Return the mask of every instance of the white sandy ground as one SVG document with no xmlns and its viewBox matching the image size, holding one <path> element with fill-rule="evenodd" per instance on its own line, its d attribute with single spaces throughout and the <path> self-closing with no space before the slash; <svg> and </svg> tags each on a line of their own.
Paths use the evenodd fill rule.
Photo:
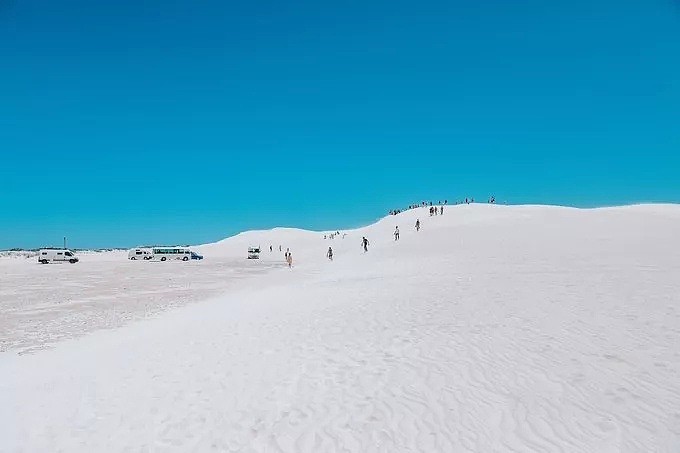
<svg viewBox="0 0 680 453">
<path fill-rule="evenodd" d="M 235 451 L 298 452 L 353 451 L 410 452 L 679 452 L 680 444 L 680 206 L 655 205 L 593 210 L 475 205 L 446 208 L 444 217 L 430 217 L 423 209 L 404 213 L 331 241 L 316 233 L 285 229 L 248 233 L 200 248 L 207 260 L 193 263 L 134 263 L 114 254 L 73 265 L 2 267 L 0 301 L 4 319 L 13 331 L 1 334 L 8 350 L 0 354 L 0 451 Z M 139 304 L 160 305 L 154 316 L 99 331 L 97 304 L 117 304 L 118 299 L 135 314 Z M 40 336 L 29 330 L 27 341 L 10 310 L 42 310 L 32 329 L 48 328 L 50 349 L 19 355 L 40 346 Z M 64 304 L 76 318 L 80 306 L 86 306 L 81 325 L 51 314 L 49 286 L 74 287 Z M 296 265 L 291 271 L 281 265 L 281 253 L 268 253 L 269 243 L 291 247 Z M 255 243 L 267 248 L 260 263 L 243 261 L 244 246 Z M 190 301 L 214 297 L 161 313 L 181 293 Z M 364 233 L 372 243 L 369 253 L 362 254 L 359 241 Z M 143 296 L 130 296 L 119 282 L 129 282 Z M 398 223 L 403 237 L 395 244 L 390 233 Z M 323 257 L 331 244 L 337 258 L 331 263 Z M 420 234 L 412 229 L 416 216 L 424 223 Z"/>
<path fill-rule="evenodd" d="M 37 265 L 37 258 L 21 259 L 0 259 L 0 353 L 9 350 L 25 353 L 49 347 L 61 340 L 85 334 L 98 329 L 118 327 L 131 320 L 144 319 L 171 308 L 206 299 L 236 288 L 268 270 L 282 264 L 271 262 L 255 263 L 229 256 L 211 256 L 201 262 L 147 262 L 127 260 L 127 251 L 101 253 L 79 253 L 81 262 L 76 264 Z"/>
</svg>

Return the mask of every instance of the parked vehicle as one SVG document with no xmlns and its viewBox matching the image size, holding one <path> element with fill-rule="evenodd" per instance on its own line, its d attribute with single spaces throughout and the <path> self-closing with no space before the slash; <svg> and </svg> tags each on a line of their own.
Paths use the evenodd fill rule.
<svg viewBox="0 0 680 453">
<path fill-rule="evenodd" d="M 74 252 L 68 249 L 41 249 L 38 254 L 38 262 L 42 264 L 55 263 L 59 263 L 68 262 L 72 264 L 77 263 L 79 259 Z"/>
<path fill-rule="evenodd" d="M 191 259 L 194 260 L 202 260 L 204 258 L 203 255 L 198 254 L 192 251 L 191 254 Z"/>
<path fill-rule="evenodd" d="M 250 259 L 259 259 L 260 251 L 260 247 L 249 247 L 248 249 L 248 253 L 247 258 Z"/>
<path fill-rule="evenodd" d="M 179 247 L 154 247 L 152 250 L 152 260 L 159 261 L 177 260 L 188 261 L 191 259 L 191 251 L 189 248 Z"/>
<path fill-rule="evenodd" d="M 136 248 L 134 249 L 130 249 L 128 253 L 128 259 L 133 260 L 149 260 L 153 258 L 152 252 L 150 249 L 140 248 Z"/>
</svg>

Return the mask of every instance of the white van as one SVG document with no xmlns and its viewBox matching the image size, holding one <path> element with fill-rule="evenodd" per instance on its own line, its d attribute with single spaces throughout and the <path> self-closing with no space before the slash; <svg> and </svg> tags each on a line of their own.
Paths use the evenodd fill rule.
<svg viewBox="0 0 680 453">
<path fill-rule="evenodd" d="M 153 254 L 150 249 L 140 248 L 136 248 L 134 249 L 130 249 L 128 253 L 128 259 L 133 260 L 150 260 L 153 258 Z"/>
<path fill-rule="evenodd" d="M 191 260 L 192 256 L 192 252 L 189 248 L 181 247 L 154 247 L 152 250 L 152 259 L 155 261 L 159 261 L 178 260 L 187 261 Z"/>
<path fill-rule="evenodd" d="M 62 262 L 77 263 L 80 259 L 74 255 L 76 254 L 70 250 L 66 249 L 41 249 L 38 254 L 38 263 L 45 264 L 57 262 Z"/>
</svg>

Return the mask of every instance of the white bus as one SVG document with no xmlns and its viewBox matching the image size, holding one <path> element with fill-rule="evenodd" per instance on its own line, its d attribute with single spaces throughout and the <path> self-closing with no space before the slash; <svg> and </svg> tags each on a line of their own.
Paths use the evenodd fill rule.
<svg viewBox="0 0 680 453">
<path fill-rule="evenodd" d="M 189 261 L 192 257 L 192 253 L 190 249 L 185 247 L 154 247 L 152 250 L 152 260 L 157 261 L 163 261 L 176 260 Z"/>
</svg>

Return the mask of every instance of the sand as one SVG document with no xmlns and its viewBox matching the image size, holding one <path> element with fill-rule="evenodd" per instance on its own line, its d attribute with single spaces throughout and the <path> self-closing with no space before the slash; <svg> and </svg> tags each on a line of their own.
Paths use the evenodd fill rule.
<svg viewBox="0 0 680 453">
<path fill-rule="evenodd" d="M 475 205 L 446 208 L 444 216 L 430 217 L 423 208 L 390 217 L 331 241 L 320 233 L 283 229 L 246 233 L 218 243 L 197 247 L 207 258 L 195 263 L 130 263 L 120 254 L 103 254 L 73 265 L 2 264 L 0 299 L 5 350 L 0 357 L 0 451 L 227 451 L 620 452 L 676 452 L 680 447 L 680 252 L 676 237 L 680 226 L 680 206 L 654 205 L 588 210 L 533 206 L 514 207 Z M 128 315 L 113 327 L 97 320 L 117 302 L 136 315 L 140 306 L 153 307 L 149 316 Z M 247 245 L 261 245 L 265 251 L 260 262 L 244 260 Z M 294 268 L 286 268 L 277 244 L 293 251 Z M 56 284 L 69 299 L 48 296 Z M 372 243 L 365 255 L 359 243 L 364 234 Z M 324 257 L 328 246 L 335 248 L 333 263 Z M 393 241 L 394 226 L 400 226 L 401 240 Z M 423 226 L 418 234 L 412 226 L 418 216 Z M 16 321 L 24 309 L 28 325 Z"/>
</svg>

